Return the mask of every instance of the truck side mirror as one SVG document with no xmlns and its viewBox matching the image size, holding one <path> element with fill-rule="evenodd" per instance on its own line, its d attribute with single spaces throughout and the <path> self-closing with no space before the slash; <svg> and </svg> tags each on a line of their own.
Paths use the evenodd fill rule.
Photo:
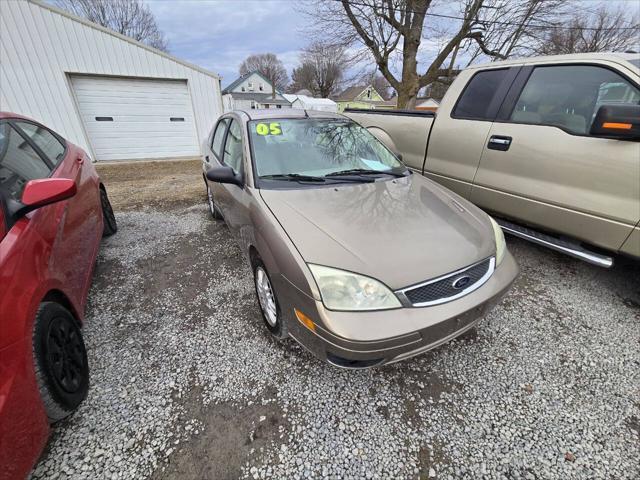
<svg viewBox="0 0 640 480">
<path fill-rule="evenodd" d="M 590 134 L 594 136 L 604 137 L 625 140 L 636 140 L 640 139 L 640 105 L 602 105 L 598 110 L 591 127 Z"/>
</svg>

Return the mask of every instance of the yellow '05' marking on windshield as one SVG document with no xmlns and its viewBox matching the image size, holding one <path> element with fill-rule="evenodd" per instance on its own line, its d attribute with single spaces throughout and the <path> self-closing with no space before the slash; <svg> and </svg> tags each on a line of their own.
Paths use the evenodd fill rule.
<svg viewBox="0 0 640 480">
<path fill-rule="evenodd" d="M 268 124 L 264 123 L 260 123 L 256 124 L 256 133 L 261 136 L 274 135 L 282 135 L 282 131 L 279 122 L 272 122 Z"/>
</svg>

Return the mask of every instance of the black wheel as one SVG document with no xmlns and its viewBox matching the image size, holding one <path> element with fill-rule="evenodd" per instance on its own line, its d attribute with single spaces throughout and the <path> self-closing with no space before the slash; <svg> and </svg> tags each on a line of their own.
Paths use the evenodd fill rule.
<svg viewBox="0 0 640 480">
<path fill-rule="evenodd" d="M 106 191 L 102 188 L 100 188 L 100 197 L 102 210 L 103 220 L 103 237 L 111 236 L 117 232 L 117 224 L 115 216 Z"/>
<path fill-rule="evenodd" d="M 285 339 L 288 335 L 286 325 L 282 318 L 280 307 L 274 290 L 272 286 L 271 280 L 263 263 L 259 259 L 254 262 L 254 281 L 256 292 L 264 322 L 267 328 L 273 336 L 279 339 Z"/>
<path fill-rule="evenodd" d="M 72 413 L 87 396 L 89 384 L 89 371 L 86 351 L 81 332 L 75 319 L 71 313 L 59 304 L 52 302 L 43 302 L 38 309 L 34 325 L 33 342 L 34 364 L 39 391 L 48 417 L 51 422 L 59 421 Z"/>
<path fill-rule="evenodd" d="M 205 182 L 207 198 L 208 207 L 211 215 L 213 219 L 219 220 L 224 219 L 222 215 L 215 204 L 213 193 L 209 184 L 205 178 Z"/>
</svg>

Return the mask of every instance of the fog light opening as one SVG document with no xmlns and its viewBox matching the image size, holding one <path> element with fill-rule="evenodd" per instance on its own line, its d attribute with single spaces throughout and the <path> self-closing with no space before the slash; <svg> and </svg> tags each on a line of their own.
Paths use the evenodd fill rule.
<svg viewBox="0 0 640 480">
<path fill-rule="evenodd" d="M 300 322 L 301 323 L 310 330 L 315 332 L 316 328 L 316 327 L 313 321 L 307 316 L 303 313 L 297 309 L 294 308 L 294 311 L 297 318 Z"/>
</svg>

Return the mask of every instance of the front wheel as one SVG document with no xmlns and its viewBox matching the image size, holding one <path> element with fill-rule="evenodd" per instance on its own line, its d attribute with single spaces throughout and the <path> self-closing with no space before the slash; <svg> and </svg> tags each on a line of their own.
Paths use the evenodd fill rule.
<svg viewBox="0 0 640 480">
<path fill-rule="evenodd" d="M 287 337 L 287 329 L 282 317 L 278 301 L 269 276 L 263 263 L 257 259 L 254 269 L 254 280 L 256 292 L 264 322 L 267 328 L 273 336 L 279 339 L 283 339 Z"/>
<path fill-rule="evenodd" d="M 60 420 L 71 414 L 87 396 L 89 385 L 89 371 L 87 355 L 81 332 L 76 320 L 70 312 L 58 303 L 50 302 L 43 302 L 40 306 L 36 316 L 33 335 L 33 352 L 36 377 L 39 390 L 48 418 L 52 423 Z"/>
<path fill-rule="evenodd" d="M 106 191 L 102 188 L 100 188 L 100 196 L 102 212 L 103 220 L 103 237 L 111 236 L 117 232 L 117 224 L 115 216 Z"/>
</svg>

